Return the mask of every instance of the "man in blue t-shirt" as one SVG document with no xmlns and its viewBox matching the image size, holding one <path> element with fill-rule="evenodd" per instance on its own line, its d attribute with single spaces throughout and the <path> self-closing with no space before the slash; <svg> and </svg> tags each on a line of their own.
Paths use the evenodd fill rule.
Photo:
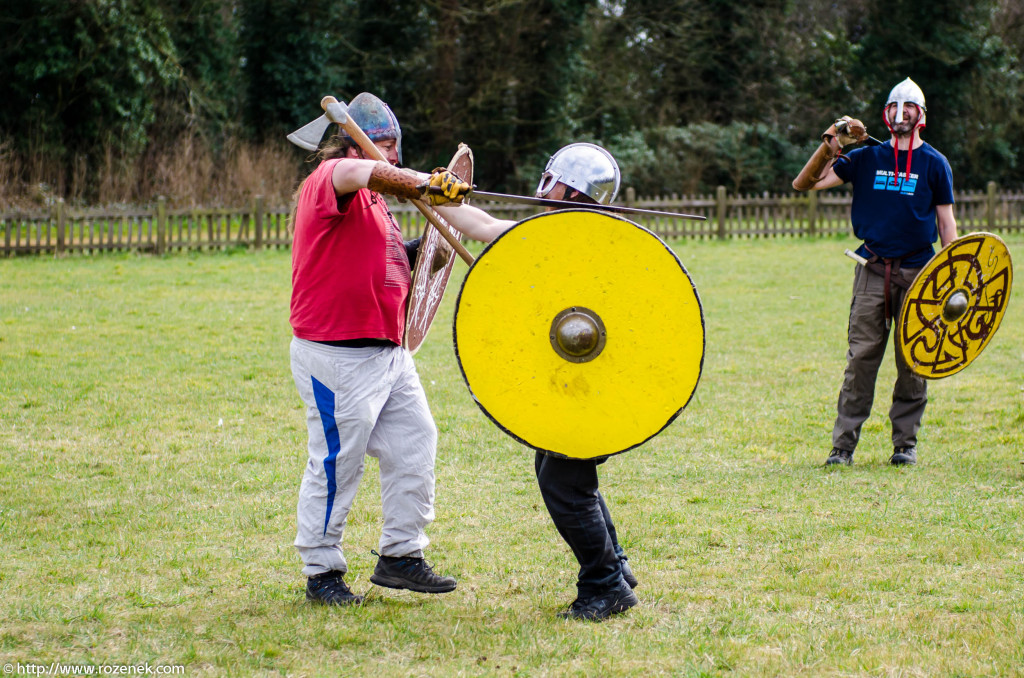
<svg viewBox="0 0 1024 678">
<path fill-rule="evenodd" d="M 845 116 L 822 135 L 823 142 L 792 184 L 798 191 L 821 190 L 849 182 L 853 189 L 851 219 L 855 236 L 863 241 L 857 253 L 878 266 L 856 268 L 849 320 L 847 366 L 838 401 L 838 413 L 832 436 L 832 450 L 825 464 L 852 464 L 862 425 L 870 414 L 877 374 L 888 340 L 892 318 L 897 317 L 908 285 L 934 254 L 933 243 L 939 238 L 943 247 L 957 237 L 953 205 L 952 173 L 947 158 L 919 137 L 926 118 L 925 97 L 920 88 L 909 77 L 891 90 L 882 117 L 891 134 L 890 142 L 842 153 L 842 146 L 870 139 L 862 123 Z M 896 350 L 897 375 L 889 415 L 892 426 L 893 453 L 889 461 L 895 465 L 916 464 L 917 435 L 927 400 L 926 380 L 912 373 Z"/>
</svg>

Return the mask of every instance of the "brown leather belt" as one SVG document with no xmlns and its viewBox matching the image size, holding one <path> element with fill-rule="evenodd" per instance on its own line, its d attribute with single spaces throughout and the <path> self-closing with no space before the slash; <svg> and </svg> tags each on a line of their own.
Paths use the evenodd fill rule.
<svg viewBox="0 0 1024 678">
<path fill-rule="evenodd" d="M 894 313 L 892 301 L 892 284 L 905 290 L 909 289 L 910 283 L 898 275 L 901 262 L 901 258 L 885 258 L 879 256 L 868 250 L 872 255 L 864 266 L 871 271 L 883 277 L 884 283 L 885 314 L 886 328 L 890 327 Z"/>
</svg>

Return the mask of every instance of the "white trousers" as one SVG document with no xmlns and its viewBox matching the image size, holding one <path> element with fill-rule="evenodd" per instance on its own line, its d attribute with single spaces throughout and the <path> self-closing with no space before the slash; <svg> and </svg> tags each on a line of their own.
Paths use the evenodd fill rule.
<svg viewBox="0 0 1024 678">
<path fill-rule="evenodd" d="M 303 574 L 311 576 L 332 570 L 348 571 L 342 548 L 343 531 L 363 473 L 365 454 L 379 460 L 383 527 L 378 550 L 383 555 L 420 557 L 429 542 L 424 530 L 434 517 L 434 471 L 437 431 L 410 353 L 401 347 L 337 348 L 293 337 L 290 348 L 292 372 L 297 389 L 306 406 L 309 456 L 301 486 L 297 510 L 298 529 L 294 544 L 304 563 Z"/>
</svg>

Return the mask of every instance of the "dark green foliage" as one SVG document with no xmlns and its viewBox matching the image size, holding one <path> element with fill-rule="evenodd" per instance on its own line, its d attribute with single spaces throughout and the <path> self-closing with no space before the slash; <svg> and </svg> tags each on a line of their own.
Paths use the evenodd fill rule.
<svg viewBox="0 0 1024 678">
<path fill-rule="evenodd" d="M 501 3 L 471 3 L 479 7 L 458 9 L 445 19 L 456 22 L 459 38 L 455 43 L 440 45 L 436 54 L 454 59 L 453 104 L 449 106 L 451 121 L 432 119 L 455 132 L 455 138 L 434 140 L 434 144 L 447 162 L 457 141 L 467 142 L 475 151 L 478 183 L 521 190 L 532 189 L 548 157 L 569 139 L 573 123 L 565 107 L 573 79 L 593 76 L 584 71 L 578 55 L 584 33 L 587 8 L 595 3 L 585 0 L 523 0 Z M 426 92 L 447 86 L 443 79 L 426 86 Z"/>
<path fill-rule="evenodd" d="M 273 134 L 282 135 L 319 114 L 319 100 L 326 94 L 339 94 L 349 83 L 342 65 L 346 56 L 342 52 L 347 18 L 356 3 L 331 0 L 243 0 L 239 3 L 240 13 L 241 85 L 246 95 L 241 117 L 248 137 L 259 141 Z"/>
<path fill-rule="evenodd" d="M 949 158 L 959 185 L 977 186 L 1015 169 L 1018 154 L 1007 142 L 1008 127 L 1022 118 L 1021 75 L 1003 41 L 992 32 L 995 2 L 964 3 L 953 0 L 935 0 L 923 12 L 920 4 L 906 0 L 869 0 L 865 17 L 868 29 L 861 46 L 860 60 L 863 83 L 875 92 L 871 99 L 871 109 L 881 122 L 880 112 L 890 89 L 906 77 L 912 78 L 925 92 L 928 108 L 927 129 L 923 136 Z"/>
<path fill-rule="evenodd" d="M 3 19 L 4 39 L 0 52 L 0 69 L 7 81 L 0 107 L 0 126 L 20 149 L 36 148 L 61 157 L 100 151 L 105 144 L 126 152 L 139 152 L 146 146 L 148 125 L 156 118 L 152 92 L 171 85 L 177 77 L 175 45 L 156 3 L 123 0 L 66 2 L 59 0 L 6 0 Z"/>
<path fill-rule="evenodd" d="M 1013 0 L 937 1 L 926 6 L 907 0 L 755 0 L 743 3 L 720 0 L 434 0 L 430 2 L 362 0 L 6 0 L 0 10 L 0 68 L 5 83 L 0 105 L 0 154 L 45 159 L 58 175 L 88 182 L 88 170 L 104 162 L 131 163 L 189 137 L 216 151 L 232 143 L 273 143 L 319 114 L 319 101 L 326 93 L 347 100 L 361 91 L 372 91 L 390 104 L 403 125 L 406 164 L 423 170 L 446 163 L 461 140 L 475 149 L 478 185 L 499 190 L 531 191 L 548 156 L 564 144 L 585 140 L 606 144 L 621 159 L 626 183 L 642 193 L 708 192 L 720 183 L 740 192 L 785 191 L 818 137 L 834 118 L 846 114 L 863 119 L 874 137 L 887 138 L 880 109 L 891 86 L 910 76 L 922 86 L 930 103 L 926 138 L 950 158 L 958 188 L 979 188 L 991 180 L 1010 185 L 1024 183 L 1024 78 L 1024 12 Z"/>
<path fill-rule="evenodd" d="M 225 134 L 234 134 L 241 125 L 240 112 L 243 108 L 244 92 L 239 91 L 238 27 L 235 12 L 235 4 L 229 0 L 161 0 L 160 4 L 174 42 L 179 70 L 172 88 L 164 93 L 160 126 L 172 138 L 186 128 L 195 127 L 211 140 L 222 141 Z"/>
</svg>

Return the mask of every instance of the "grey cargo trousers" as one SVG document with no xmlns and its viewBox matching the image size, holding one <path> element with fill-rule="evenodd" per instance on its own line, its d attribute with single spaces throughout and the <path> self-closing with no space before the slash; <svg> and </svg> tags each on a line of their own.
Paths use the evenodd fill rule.
<svg viewBox="0 0 1024 678">
<path fill-rule="evenodd" d="M 873 403 L 876 378 L 888 341 L 890 329 L 886 324 L 885 309 L 884 277 L 857 265 L 854 280 L 848 330 L 849 347 L 844 378 L 838 400 L 837 415 L 832 438 L 834 448 L 854 451 L 859 441 L 863 423 L 869 417 Z M 927 401 L 927 381 L 910 371 L 894 346 L 897 373 L 889 414 L 892 430 L 893 447 L 917 446 L 917 436 Z M 906 292 L 902 288 L 892 285 L 890 290 L 895 326 Z M 920 269 L 902 269 L 895 274 L 908 282 L 912 281 Z"/>
</svg>

